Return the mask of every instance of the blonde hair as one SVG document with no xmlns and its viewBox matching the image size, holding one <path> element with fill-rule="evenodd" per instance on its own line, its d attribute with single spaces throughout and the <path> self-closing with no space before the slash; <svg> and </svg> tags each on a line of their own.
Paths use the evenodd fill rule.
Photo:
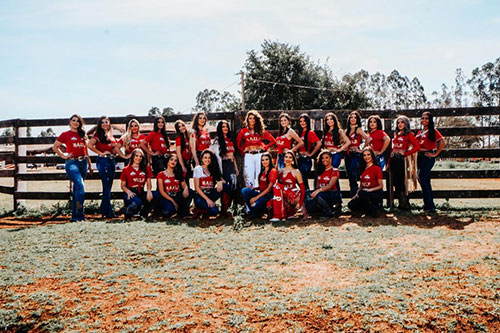
<svg viewBox="0 0 500 333">
<path fill-rule="evenodd" d="M 139 127 L 139 133 L 140 131 L 140 123 L 135 119 L 131 119 L 127 124 L 127 129 L 125 134 L 123 135 L 122 135 L 121 139 L 123 143 L 123 147 L 126 149 L 127 149 L 129 145 L 132 138 L 131 124 L 133 122 L 137 123 L 137 124 Z"/>
</svg>

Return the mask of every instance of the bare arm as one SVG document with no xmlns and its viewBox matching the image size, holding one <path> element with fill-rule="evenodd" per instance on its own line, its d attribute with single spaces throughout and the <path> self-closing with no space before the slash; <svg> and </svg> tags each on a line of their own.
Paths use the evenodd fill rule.
<svg viewBox="0 0 500 333">
<path fill-rule="evenodd" d="M 102 152 L 95 147 L 96 141 L 96 140 L 94 137 L 87 142 L 87 146 L 90 150 L 94 152 L 99 156 L 105 156 L 105 153 Z"/>
<path fill-rule="evenodd" d="M 124 159 L 126 159 L 130 158 L 130 154 L 128 155 L 124 154 L 121 149 L 124 146 L 120 143 L 117 143 L 115 147 L 114 148 L 115 153 L 117 154 Z"/>
<path fill-rule="evenodd" d="M 292 152 L 296 152 L 299 148 L 303 146 L 304 144 L 303 140 L 301 139 L 293 129 L 289 129 L 288 133 L 292 139 L 296 141 L 297 143 L 291 150 Z"/>
<path fill-rule="evenodd" d="M 72 156 L 72 154 L 64 154 L 61 150 L 62 143 L 61 142 L 56 140 L 53 146 L 53 151 L 60 157 L 65 160 L 71 158 Z"/>
<path fill-rule="evenodd" d="M 339 134 L 341 138 L 344 143 L 341 147 L 337 152 L 343 151 L 347 150 L 349 146 L 351 143 L 350 139 L 347 136 L 344 131 L 340 130 L 339 129 Z"/>
</svg>

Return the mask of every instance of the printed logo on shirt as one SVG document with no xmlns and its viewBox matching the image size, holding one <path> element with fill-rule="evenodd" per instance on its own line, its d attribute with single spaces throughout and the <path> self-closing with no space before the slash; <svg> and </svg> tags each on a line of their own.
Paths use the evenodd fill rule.
<svg viewBox="0 0 500 333">
<path fill-rule="evenodd" d="M 78 138 L 76 137 L 71 137 L 71 140 L 74 141 L 78 140 Z"/>
<path fill-rule="evenodd" d="M 135 170 L 134 172 L 133 170 L 130 174 L 131 176 L 135 176 L 136 174 Z"/>
</svg>

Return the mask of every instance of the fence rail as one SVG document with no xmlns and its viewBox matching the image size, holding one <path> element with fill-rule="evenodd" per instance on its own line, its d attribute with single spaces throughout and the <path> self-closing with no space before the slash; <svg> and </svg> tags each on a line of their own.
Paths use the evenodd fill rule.
<svg viewBox="0 0 500 333">
<path fill-rule="evenodd" d="M 0 193 L 12 195 L 15 208 L 19 200 L 66 200 L 70 198 L 70 191 L 58 192 L 24 191 L 19 189 L 19 182 L 44 181 L 67 181 L 66 173 L 62 172 L 41 173 L 37 172 L 20 172 L 20 165 L 61 164 L 65 162 L 57 156 L 20 156 L 19 151 L 20 146 L 43 145 L 50 147 L 57 137 L 19 137 L 19 129 L 30 127 L 67 126 L 68 119 L 13 119 L 0 121 L 0 128 L 13 128 L 16 135 L 9 137 L 0 137 L 0 145 L 14 145 L 14 151 L 0 151 L 0 162 L 13 168 L 0 171 L 0 178 L 13 178 L 14 182 L 13 186 L 0 185 Z M 382 119 L 387 133 L 391 134 L 394 120 L 398 115 L 405 115 L 411 118 L 419 117 L 425 111 L 429 111 L 436 117 L 461 117 L 500 116 L 500 107 L 475 107 L 468 108 L 413 109 L 405 110 L 359 110 L 364 118 L 377 113 Z M 321 121 L 328 112 L 335 112 L 339 118 L 345 120 L 350 110 L 261 110 L 261 114 L 267 122 L 276 121 L 280 112 L 286 112 L 293 118 L 298 118 L 300 114 L 307 113 L 314 120 L 316 133 L 321 136 Z M 430 173 L 433 179 L 466 179 L 487 178 L 496 179 L 500 178 L 500 168 L 492 170 L 435 170 Z M 497 144 L 494 148 L 454 149 L 446 149 L 441 152 L 440 158 L 500 158 L 500 149 Z M 463 127 L 456 127 L 438 128 L 445 137 L 460 136 L 500 136 L 500 126 Z M 436 190 L 433 195 L 437 198 L 499 198 L 499 191 L 483 190 Z M 224 119 L 230 121 L 234 129 L 239 129 L 245 112 L 240 110 L 235 112 L 213 113 L 208 114 L 209 121 L 215 121 Z M 123 124 L 133 118 L 138 119 L 140 123 L 151 124 L 155 117 L 147 116 L 126 116 L 124 117 L 110 117 L 112 124 Z M 169 123 L 179 119 L 189 122 L 194 115 L 184 114 L 165 117 Z M 97 117 L 83 118 L 88 125 L 96 124 L 100 118 Z M 100 193 L 92 192 L 86 194 L 86 199 L 100 199 Z M 92 180 L 99 179 L 98 172 L 88 174 L 87 179 Z M 123 194 L 119 192 L 112 192 L 112 199 L 121 199 Z M 411 194 L 410 198 L 419 198 L 423 195 L 418 191 Z M 121 171 L 116 171 L 115 180 L 120 177 Z M 349 197 L 348 191 L 343 191 L 343 197 Z M 346 172 L 341 170 L 341 177 L 346 178 Z M 96 156 L 91 156 L 92 163 L 96 161 Z M 173 139 L 174 133 L 168 135 Z M 314 177 L 311 171 L 310 178 Z M 122 161 L 119 157 L 116 161 Z"/>
</svg>

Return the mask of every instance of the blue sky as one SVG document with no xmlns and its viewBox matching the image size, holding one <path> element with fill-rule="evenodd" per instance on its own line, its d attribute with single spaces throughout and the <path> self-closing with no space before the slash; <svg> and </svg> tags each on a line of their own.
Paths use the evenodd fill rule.
<svg viewBox="0 0 500 333">
<path fill-rule="evenodd" d="M 410 78 L 418 77 L 428 93 L 440 89 L 441 82 L 452 86 L 456 68 L 462 68 L 467 76 L 472 69 L 500 57 L 500 1 L 473 0 L 435 1 L 420 0 L 408 1 L 329 1 L 325 0 L 297 1 L 266 1 L 130 0 L 40 1 L 0 0 L 0 119 L 23 118 L 66 117 L 76 112 L 85 116 L 143 114 L 152 106 L 173 107 L 175 111 L 188 112 L 195 103 L 196 93 L 206 88 L 219 90 L 237 81 L 248 50 L 258 50 L 263 40 L 269 39 L 301 46 L 301 50 L 320 62 L 327 62 L 337 76 L 364 69 L 372 73 L 378 71 L 389 74 L 394 68 Z M 235 83 L 228 90 L 235 93 L 239 87 Z"/>
</svg>

